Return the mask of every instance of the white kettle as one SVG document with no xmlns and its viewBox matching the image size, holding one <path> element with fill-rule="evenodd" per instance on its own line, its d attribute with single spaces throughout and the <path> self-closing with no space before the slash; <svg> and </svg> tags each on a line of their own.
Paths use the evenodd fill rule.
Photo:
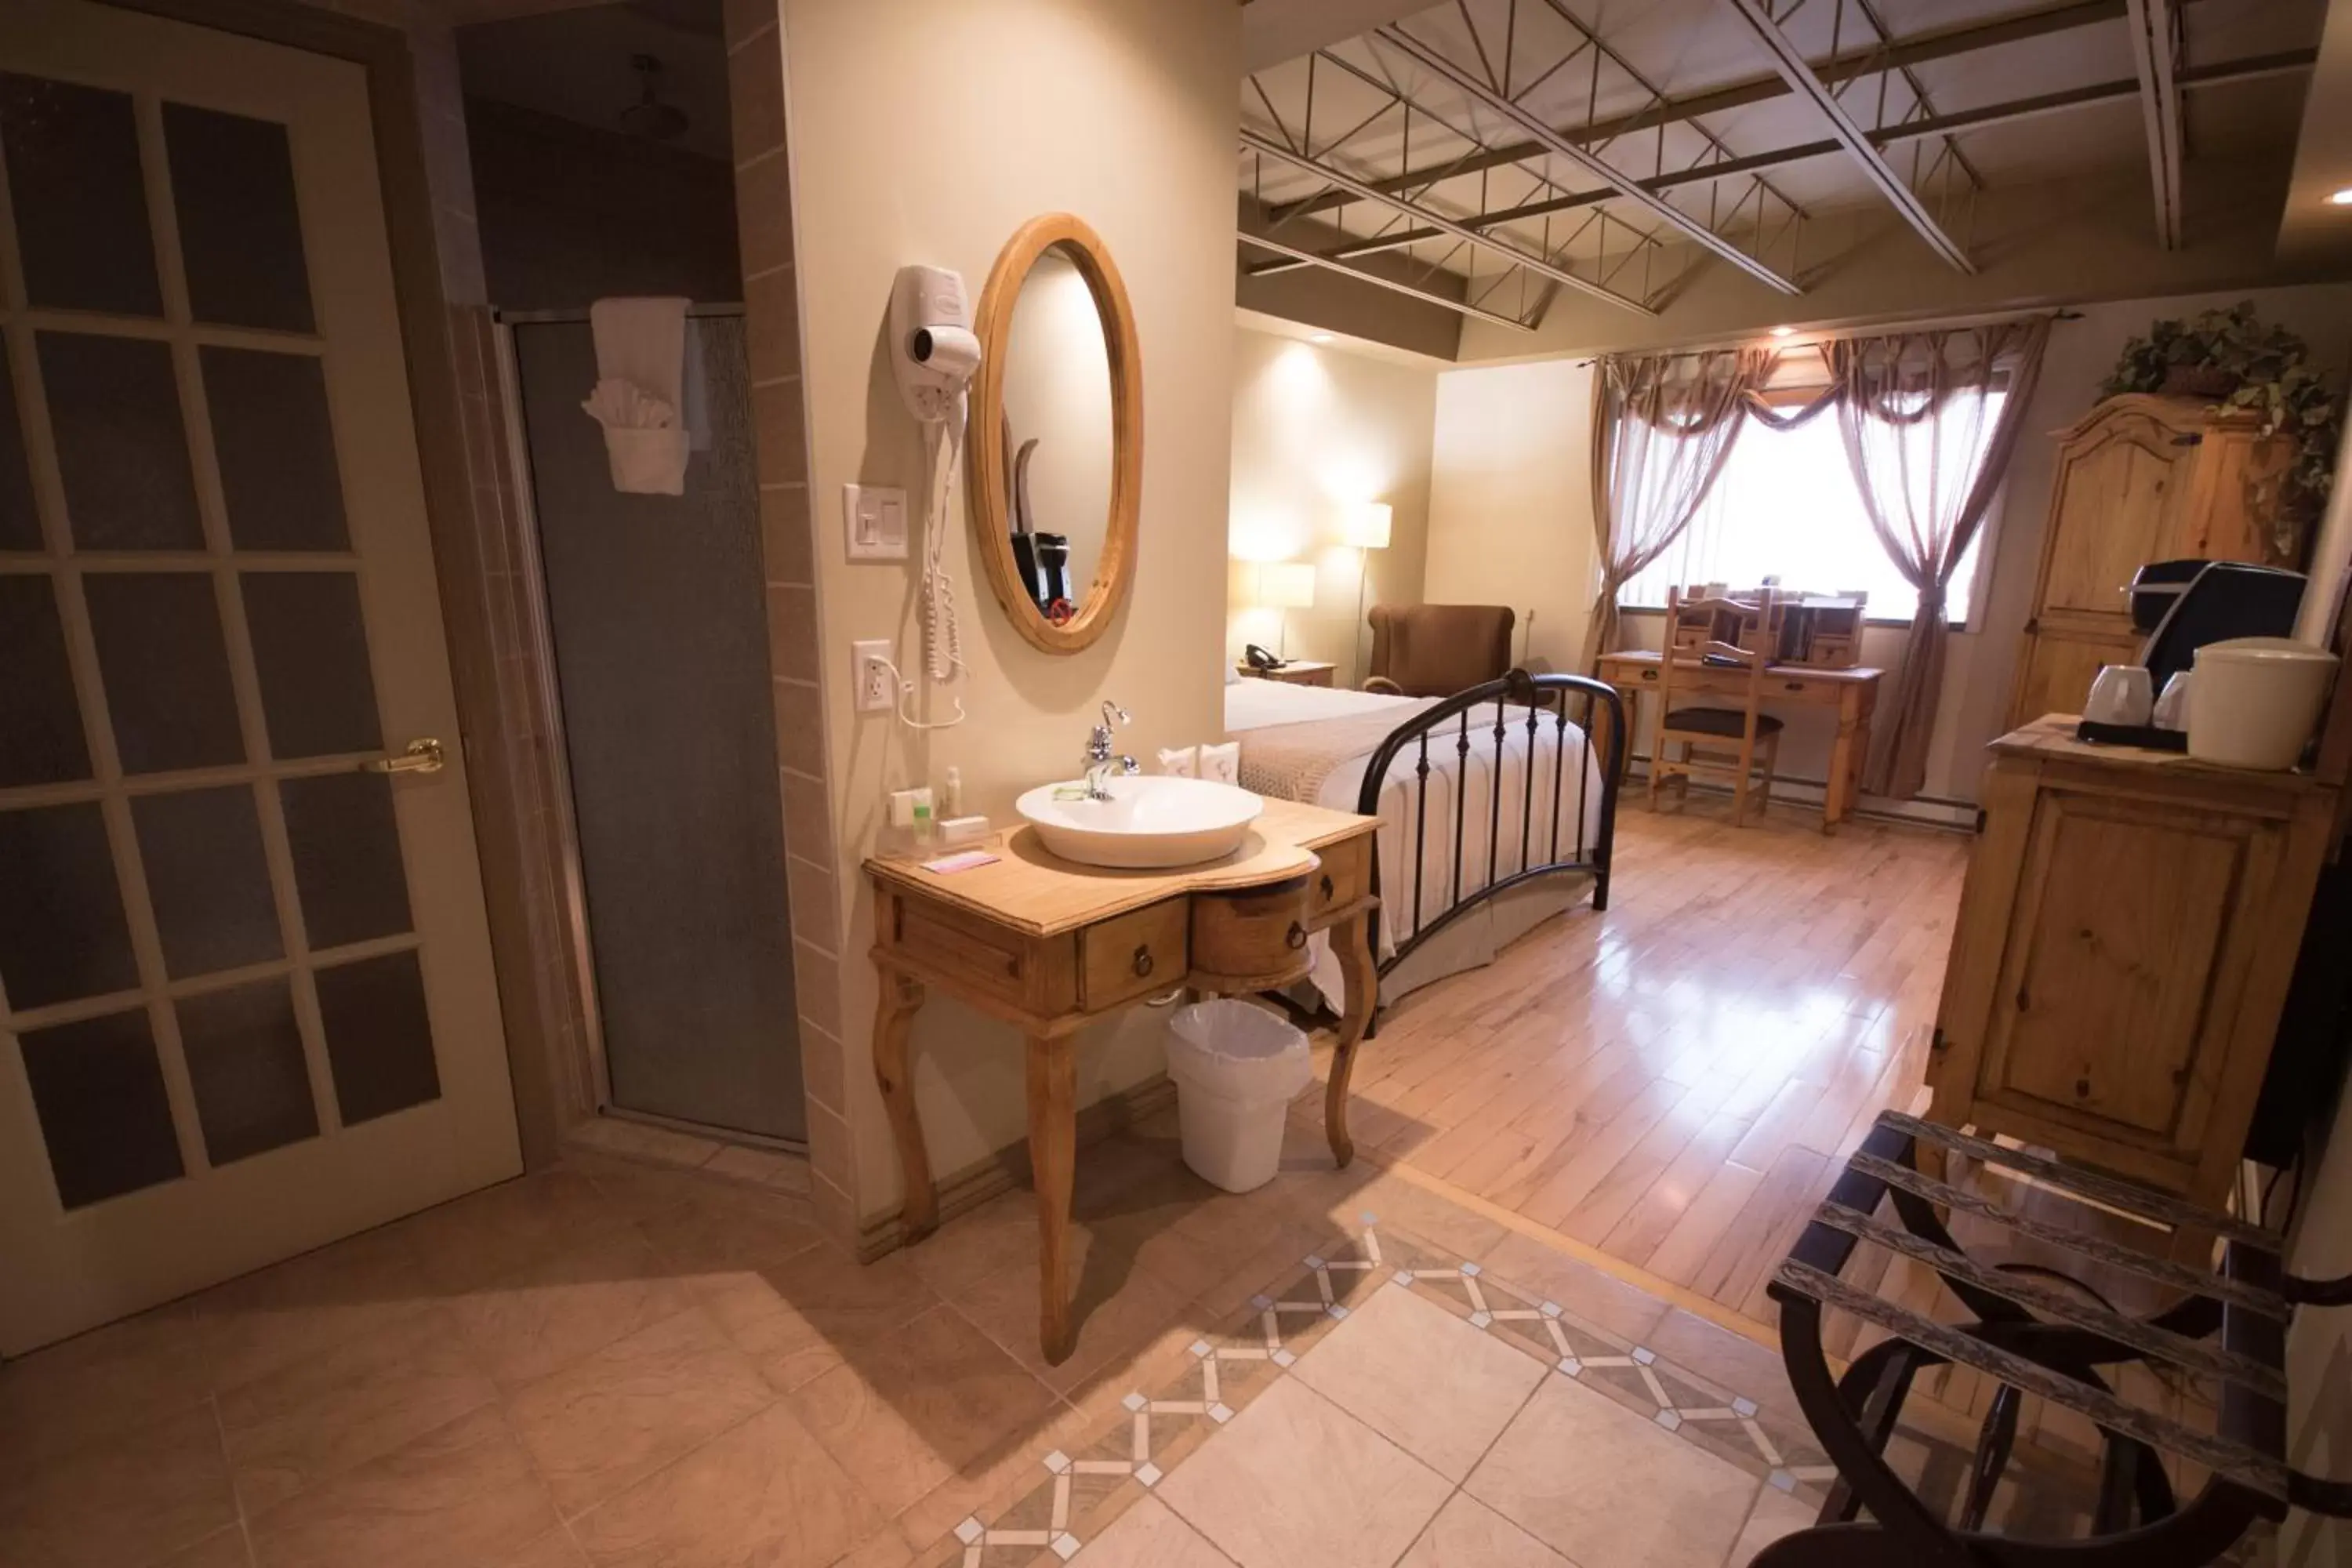
<svg viewBox="0 0 2352 1568">
<path fill-rule="evenodd" d="M 2249 637 L 2217 641 L 2197 648 L 2187 696 L 2188 753 L 2195 759 L 2232 766 L 2275 771 L 2295 766 L 2326 702 L 2339 661 L 2335 653 L 2285 637 Z"/>
</svg>

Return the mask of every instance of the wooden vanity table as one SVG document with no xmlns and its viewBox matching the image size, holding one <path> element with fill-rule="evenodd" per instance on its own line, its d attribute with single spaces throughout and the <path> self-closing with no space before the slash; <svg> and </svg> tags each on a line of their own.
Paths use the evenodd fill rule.
<svg viewBox="0 0 2352 1568">
<path fill-rule="evenodd" d="M 1027 1119 L 1041 1231 L 1041 1344 L 1049 1361 L 1064 1360 L 1073 1342 L 1066 1250 L 1075 1162 L 1075 1037 L 1084 1026 L 1187 984 L 1204 993 L 1247 993 L 1287 984 L 1307 973 L 1309 934 L 1328 928 L 1344 973 L 1346 1004 L 1327 1091 L 1327 1136 L 1341 1166 L 1352 1158 L 1345 1106 L 1352 1058 L 1376 1002 L 1371 880 L 1374 818 L 1269 798 L 1243 847 L 1219 862 L 1170 870 L 1114 870 L 1078 866 L 1047 854 L 1025 825 L 986 842 L 997 863 L 948 875 L 928 871 L 914 858 L 871 858 L 865 864 L 875 888 L 876 942 L 871 954 L 882 984 L 873 1042 L 876 1073 L 889 1115 L 905 1179 L 904 1226 L 911 1240 L 937 1226 L 936 1194 L 908 1070 L 912 1019 L 932 988 L 1022 1030 L 1027 1038 Z"/>
</svg>

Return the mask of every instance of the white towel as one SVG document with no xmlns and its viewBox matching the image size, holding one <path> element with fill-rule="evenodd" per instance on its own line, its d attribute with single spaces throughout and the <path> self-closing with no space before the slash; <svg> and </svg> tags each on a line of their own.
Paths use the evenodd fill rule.
<svg viewBox="0 0 2352 1568">
<path fill-rule="evenodd" d="M 682 494 L 690 442 L 682 416 L 687 352 L 687 299 L 667 297 L 603 299 L 591 304 L 590 317 L 600 380 L 583 408 L 604 426 L 612 479 L 616 489 L 628 493 Z"/>
<path fill-rule="evenodd" d="M 1159 772 L 1162 775 L 1192 778 L 1197 776 L 1198 746 L 1189 746 L 1179 748 L 1162 748 L 1158 751 Z"/>
<path fill-rule="evenodd" d="M 1236 741 L 1220 744 L 1202 744 L 1198 750 L 1198 776 L 1203 779 L 1232 784 L 1239 784 L 1240 743 Z"/>
</svg>

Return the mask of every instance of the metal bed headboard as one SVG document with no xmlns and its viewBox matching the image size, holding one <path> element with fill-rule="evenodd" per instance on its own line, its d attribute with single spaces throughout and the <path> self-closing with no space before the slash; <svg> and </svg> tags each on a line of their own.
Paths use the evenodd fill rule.
<svg viewBox="0 0 2352 1568">
<path fill-rule="evenodd" d="M 1606 910 L 1618 783 L 1627 736 L 1622 699 L 1612 685 L 1588 677 L 1560 674 L 1532 675 L 1516 668 L 1499 679 L 1455 693 L 1386 736 L 1365 768 L 1357 810 L 1376 816 L 1391 768 L 1409 748 L 1416 752 L 1412 794 L 1411 928 L 1391 913 L 1396 950 L 1378 966 L 1383 975 L 1457 919 L 1509 889 L 1541 877 L 1579 870 L 1593 876 L 1593 909 Z M 1423 919 L 1431 736 L 1450 722 L 1456 762 L 1449 897 L 1434 919 Z M 1578 766 L 1573 842 L 1563 847 L 1560 826 L 1570 726 L 1573 724 L 1591 745 L 1597 707 L 1605 720 L 1597 826 L 1588 837 L 1586 820 L 1591 781 L 1588 768 Z M 1474 731 L 1492 745 L 1486 752 L 1486 877 L 1466 895 L 1463 890 L 1464 841 Z M 1517 803 L 1520 816 L 1517 870 L 1500 874 L 1506 834 L 1504 753 L 1514 730 L 1524 730 L 1528 744 Z M 1551 764 L 1548 849 L 1538 833 L 1532 812 L 1544 791 L 1540 754 L 1548 725 Z M 1375 838 L 1371 889 L 1380 894 L 1384 873 Z M 1492 721 L 1474 713 L 1491 703 Z"/>
</svg>

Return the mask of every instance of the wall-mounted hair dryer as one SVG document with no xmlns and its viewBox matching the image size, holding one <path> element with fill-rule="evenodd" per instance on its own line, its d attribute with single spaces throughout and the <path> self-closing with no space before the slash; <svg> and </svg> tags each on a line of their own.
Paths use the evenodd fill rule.
<svg viewBox="0 0 2352 1568">
<path fill-rule="evenodd" d="M 900 392 L 915 418 L 929 425 L 950 418 L 980 359 L 980 346 L 974 335 L 962 279 L 951 270 L 922 266 L 907 266 L 897 273 L 891 302 L 890 325 L 894 369 Z"/>
</svg>

